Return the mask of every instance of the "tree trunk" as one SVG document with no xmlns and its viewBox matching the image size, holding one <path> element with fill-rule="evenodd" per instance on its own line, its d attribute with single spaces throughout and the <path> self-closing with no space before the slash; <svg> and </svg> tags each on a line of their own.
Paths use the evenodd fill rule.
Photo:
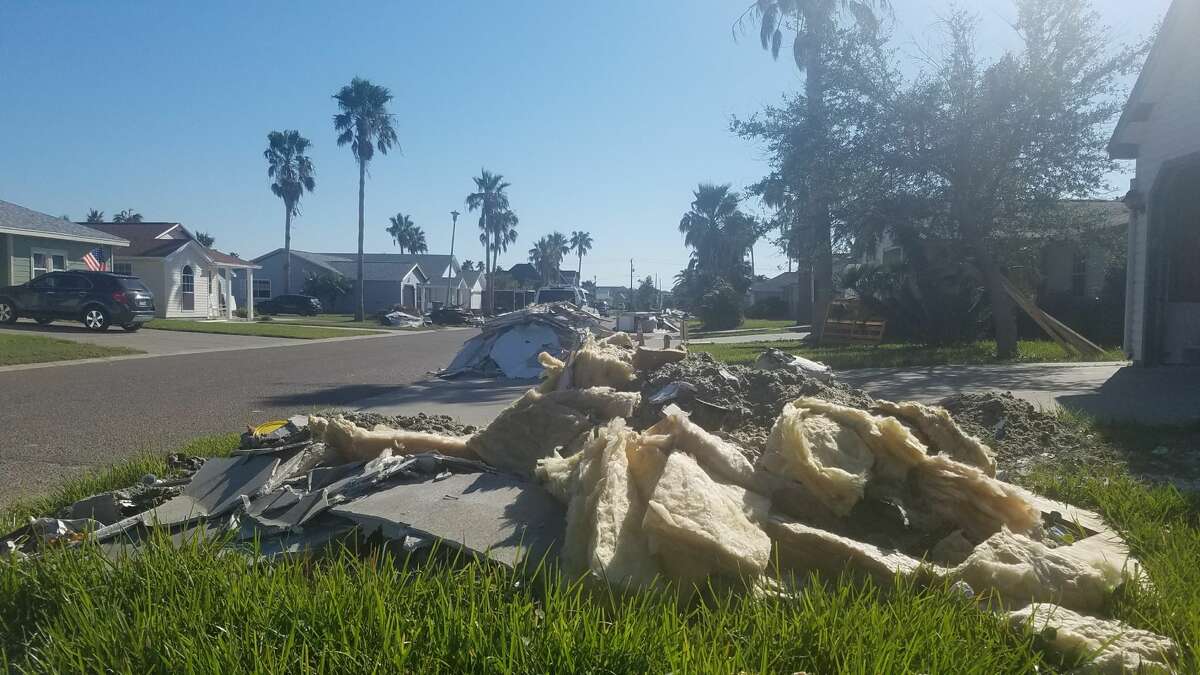
<svg viewBox="0 0 1200 675">
<path fill-rule="evenodd" d="M 487 229 L 486 216 L 484 220 L 485 227 L 484 231 L 485 237 L 485 259 L 484 263 L 485 279 L 485 286 L 483 294 L 483 303 L 485 315 L 491 315 L 493 307 L 491 293 L 493 285 L 493 275 L 491 269 L 492 264 L 491 259 L 490 235 Z"/>
<path fill-rule="evenodd" d="M 978 266 L 982 273 L 984 283 L 991 304 L 998 359 L 1011 359 L 1017 357 L 1017 327 L 1014 304 L 1004 287 L 1004 273 L 1000 266 L 993 260 L 986 248 L 981 242 L 973 242 L 971 247 Z"/>
<path fill-rule="evenodd" d="M 365 161 L 360 160 L 358 204 L 358 248 L 357 271 L 357 299 L 355 315 L 355 321 L 365 321 L 364 267 L 364 214 L 365 192 Z"/>
<path fill-rule="evenodd" d="M 582 264 L 582 251 L 578 255 L 577 279 L 577 283 L 581 288 L 583 282 L 581 274 Z"/>
<path fill-rule="evenodd" d="M 828 201 L 822 185 L 810 185 L 809 196 L 809 218 L 813 236 L 812 265 L 813 283 L 812 334 L 819 341 L 822 336 L 833 294 L 833 269 L 831 235 L 832 226 Z M 829 17 L 809 16 L 807 23 L 809 42 L 805 67 L 805 92 L 807 111 L 811 124 L 817 129 L 825 128 L 827 122 L 824 101 L 824 57 L 822 39 L 828 27 Z M 807 173 L 806 180 L 819 182 L 825 174 L 819 163 Z"/>
<path fill-rule="evenodd" d="M 291 259 L 290 234 L 292 211 L 291 205 L 285 202 L 285 256 L 283 265 L 284 279 L 284 294 L 291 294 L 291 279 L 290 275 L 291 267 Z"/>
</svg>

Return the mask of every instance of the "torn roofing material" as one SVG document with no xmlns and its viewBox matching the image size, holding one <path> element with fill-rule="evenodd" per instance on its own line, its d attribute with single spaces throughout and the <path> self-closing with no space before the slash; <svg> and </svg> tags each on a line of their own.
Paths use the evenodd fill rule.
<svg viewBox="0 0 1200 675">
<path fill-rule="evenodd" d="M 543 372 L 538 358 L 542 351 L 559 357 L 578 348 L 588 334 L 606 336 L 612 333 L 602 325 L 598 316 L 582 310 L 567 302 L 558 302 L 531 306 L 495 317 L 484 323 L 481 334 L 468 341 L 440 376 L 452 377 L 465 373 L 474 373 L 490 377 L 499 376 L 516 379 L 538 378 Z"/>
</svg>

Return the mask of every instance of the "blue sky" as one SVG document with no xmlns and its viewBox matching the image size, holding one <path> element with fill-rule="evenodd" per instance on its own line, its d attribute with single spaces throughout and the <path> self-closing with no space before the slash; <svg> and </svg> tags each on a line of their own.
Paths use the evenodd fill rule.
<svg viewBox="0 0 1200 675">
<path fill-rule="evenodd" d="M 371 165 L 367 191 L 367 250 L 395 250 L 384 230 L 389 215 L 404 211 L 426 230 L 432 253 L 449 250 L 450 210 L 461 210 L 456 249 L 460 259 L 483 257 L 472 218 L 462 204 L 481 166 L 506 175 L 521 238 L 501 262 L 520 262 L 536 237 L 551 231 L 590 230 L 597 246 L 584 261 L 584 277 L 606 284 L 628 283 L 630 257 L 639 277 L 658 273 L 666 284 L 688 258 L 676 227 L 698 181 L 729 182 L 740 189 L 766 173 L 761 152 L 727 132 L 730 115 L 747 116 L 802 84 L 790 61 L 774 62 L 758 48 L 756 33 L 734 42 L 730 25 L 749 0 L 609 0 L 595 3 L 519 2 L 361 2 L 351 12 L 340 2 L 0 2 L 0 198 L 52 214 L 82 219 L 87 210 L 135 208 L 151 220 L 176 221 L 216 236 L 218 248 L 251 257 L 283 245 L 282 203 L 270 193 L 262 155 L 268 130 L 297 128 L 312 140 L 318 190 L 305 199 L 293 233 L 294 247 L 309 250 L 355 250 L 357 171 L 348 149 L 335 147 L 332 94 L 356 74 L 391 88 L 402 152 L 380 157 Z M 894 0 L 896 45 L 907 69 L 937 41 L 937 20 L 950 6 L 940 0 Z M 1099 0 L 1095 5 L 1122 41 L 1146 36 L 1164 13 L 1169 0 Z M 1013 43 L 1010 4 L 977 0 L 959 3 L 981 15 L 984 51 L 998 51 Z M 784 263 L 765 243 L 757 249 L 758 272 L 771 274 Z"/>
</svg>

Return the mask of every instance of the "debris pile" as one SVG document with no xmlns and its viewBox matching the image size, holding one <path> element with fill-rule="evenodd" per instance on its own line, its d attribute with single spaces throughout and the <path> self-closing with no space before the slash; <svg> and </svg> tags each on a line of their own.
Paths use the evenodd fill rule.
<svg viewBox="0 0 1200 675">
<path fill-rule="evenodd" d="M 996 478 L 997 455 L 942 408 L 876 400 L 839 382 L 819 365 L 768 354 L 762 368 L 728 367 L 684 349 L 646 349 L 621 332 L 601 338 L 582 332 L 571 350 L 536 355 L 545 378 L 478 431 L 438 416 L 313 415 L 250 430 L 236 456 L 206 461 L 178 495 L 151 509 L 107 525 L 91 521 L 39 521 L 19 537 L 0 540 L 10 550 L 36 552 L 39 540 L 66 543 L 91 540 L 118 553 L 155 527 L 168 527 L 172 533 L 233 533 L 236 545 L 266 556 L 303 554 L 352 537 L 381 537 L 413 553 L 436 543 L 513 566 L 550 559 L 599 588 L 633 592 L 673 583 L 683 599 L 710 587 L 784 594 L 814 573 L 855 575 L 887 587 L 899 577 L 951 583 L 1018 627 L 1052 628 L 1047 645 L 1070 655 L 1096 655 L 1091 667 L 1103 672 L 1170 666 L 1178 649 L 1169 639 L 1134 629 L 1106 616 L 1118 587 L 1148 583 L 1123 542 L 1097 514 L 1050 500 Z M 492 330 L 493 345 L 505 331 Z"/>
<path fill-rule="evenodd" d="M 567 301 L 535 305 L 494 317 L 483 324 L 481 334 L 467 342 L 445 370 L 439 374 L 443 377 L 452 377 L 468 373 L 490 377 L 503 377 L 517 379 L 531 379 L 539 377 L 543 371 L 538 355 L 544 352 L 556 357 L 562 357 L 579 347 L 587 335 L 606 336 L 612 333 L 601 325 L 600 317 L 580 309 Z"/>
</svg>

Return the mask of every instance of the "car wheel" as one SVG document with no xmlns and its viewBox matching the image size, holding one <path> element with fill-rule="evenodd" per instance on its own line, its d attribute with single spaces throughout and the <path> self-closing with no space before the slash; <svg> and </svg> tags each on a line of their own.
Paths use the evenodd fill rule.
<svg viewBox="0 0 1200 675">
<path fill-rule="evenodd" d="M 91 307 L 85 310 L 81 319 L 85 327 L 90 330 L 99 332 L 107 330 L 110 320 L 108 313 L 102 307 Z"/>
<path fill-rule="evenodd" d="M 48 325 L 54 320 L 50 318 L 36 318 L 35 320 L 38 324 L 43 326 Z"/>
<path fill-rule="evenodd" d="M 136 332 L 142 328 L 142 323 L 129 323 L 122 326 L 123 330 L 127 332 Z"/>
<path fill-rule="evenodd" d="M 0 324 L 14 323 L 17 319 L 17 314 L 15 306 L 12 305 L 11 302 L 5 299 L 0 299 Z"/>
</svg>

